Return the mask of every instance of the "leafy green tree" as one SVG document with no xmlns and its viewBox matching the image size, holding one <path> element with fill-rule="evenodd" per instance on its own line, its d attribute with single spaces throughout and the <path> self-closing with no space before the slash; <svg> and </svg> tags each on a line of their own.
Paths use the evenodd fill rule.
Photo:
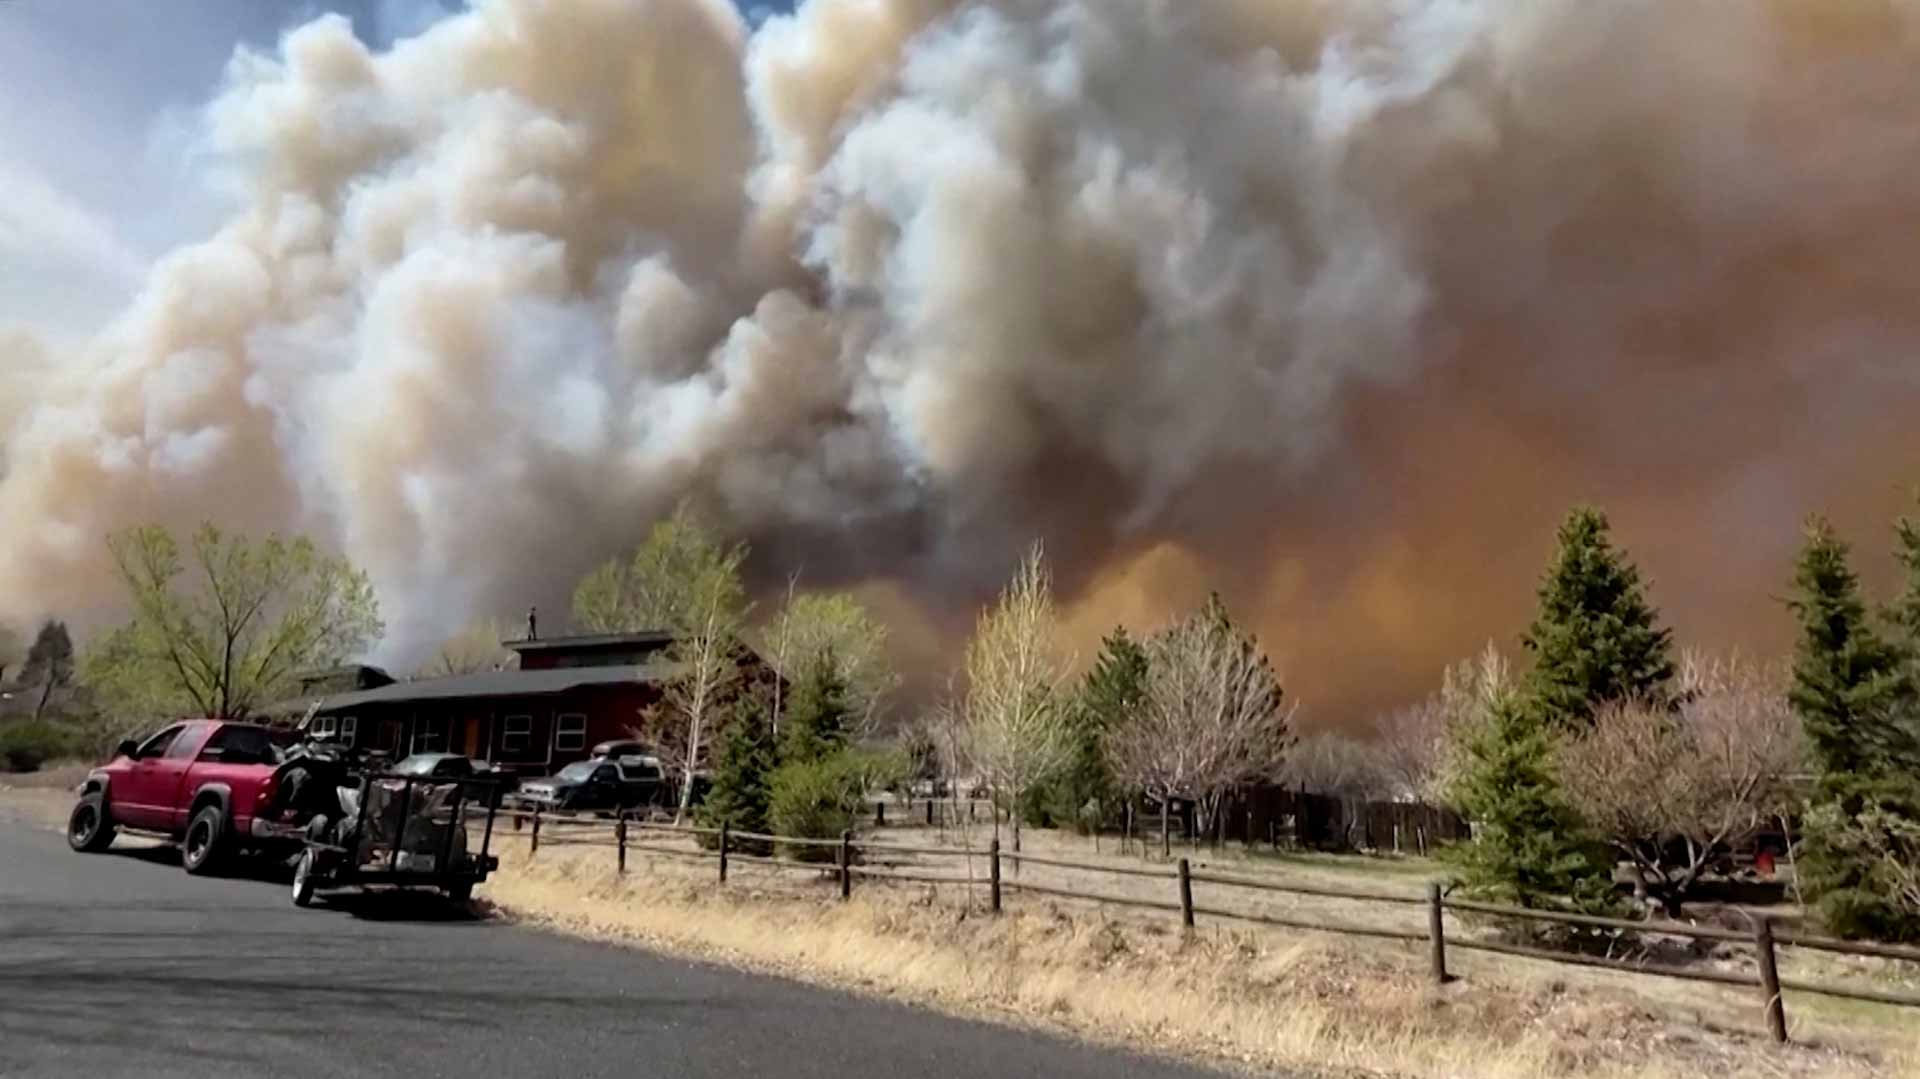
<svg viewBox="0 0 1920 1079">
<path fill-rule="evenodd" d="M 1105 752 L 1106 733 L 1141 705 L 1147 686 L 1148 660 L 1145 648 L 1133 639 L 1123 626 L 1105 638 L 1094 667 L 1085 675 L 1066 716 L 1070 746 L 1066 763 L 1038 786 L 1027 812 L 1028 822 L 1042 827 L 1058 821 L 1097 828 L 1107 808 L 1118 799 L 1118 786 Z"/>
<path fill-rule="evenodd" d="M 1800 625 L 1789 699 L 1801 722 L 1816 769 L 1810 822 L 1849 822 L 1878 815 L 1920 820 L 1920 792 L 1907 718 L 1911 715 L 1913 688 L 1908 655 L 1874 629 L 1845 545 L 1825 520 L 1813 519 L 1795 571 L 1795 594 L 1789 605 Z M 1834 827 L 1810 827 L 1798 865 L 1803 887 L 1831 929 L 1846 935 L 1911 936 L 1917 927 L 1905 923 L 1875 883 L 1875 865 L 1857 856 L 1862 844 L 1845 842 Z"/>
<path fill-rule="evenodd" d="M 793 690 L 779 734 L 781 760 L 788 762 L 815 762 L 828 758 L 845 747 L 849 739 L 853 719 L 848 700 L 848 689 L 833 651 L 829 649 L 816 654 Z"/>
<path fill-rule="evenodd" d="M 1561 729 L 1574 729 L 1591 723 L 1597 707 L 1618 700 L 1660 700 L 1674 674 L 1670 630 L 1659 626 L 1657 613 L 1646 598 L 1638 570 L 1612 544 L 1607 517 L 1598 509 L 1580 508 L 1573 511 L 1559 529 L 1556 554 L 1539 586 L 1539 610 L 1522 642 L 1536 657 L 1528 682 L 1530 709 L 1540 718 Z"/>
<path fill-rule="evenodd" d="M 665 651 L 661 701 L 644 719 L 665 761 L 680 777 L 680 799 L 675 820 L 684 819 L 689 812 L 696 774 L 705 764 L 710 743 L 742 678 L 743 645 L 740 637 L 749 609 L 741 574 L 748 551 L 744 544 L 727 544 L 683 503 L 670 517 L 654 524 L 632 556 L 607 563 L 580 583 L 574 596 L 574 617 L 580 627 L 597 632 L 668 630 L 674 639 Z"/>
<path fill-rule="evenodd" d="M 764 833 L 768 830 L 772 775 L 778 764 L 773 733 L 764 703 L 752 695 L 744 695 L 736 702 L 736 712 L 723 733 L 715 759 L 712 785 L 700 807 L 699 818 L 704 826 L 717 828 L 724 824 L 732 830 Z M 761 853 L 755 843 L 742 843 L 742 848 Z"/>
<path fill-rule="evenodd" d="M 341 664 L 373 643 L 384 632 L 369 577 L 343 560 L 324 556 L 309 539 L 270 535 L 259 543 L 205 524 L 194 534 L 185 553 L 168 529 L 154 524 L 137 527 L 112 535 L 108 545 L 134 611 L 132 620 L 97 640 L 83 668 L 83 679 L 107 709 L 237 719 L 289 692 L 297 670 Z"/>
<path fill-rule="evenodd" d="M 856 728 L 867 732 L 876 724 L 891 693 L 898 688 L 901 679 L 890 664 L 887 627 L 849 592 L 793 593 L 763 634 L 763 651 L 774 668 L 789 681 L 797 681 L 824 655 L 830 656 L 845 687 L 848 707 Z M 775 727 L 783 724 L 786 701 L 775 700 Z"/>
<path fill-rule="evenodd" d="M 1533 908 L 1567 905 L 1592 913 L 1612 906 L 1611 863 L 1567 803 L 1554 777 L 1555 741 L 1546 724 L 1510 691 L 1500 691 L 1490 700 L 1483 713 L 1468 723 L 1454 752 L 1456 764 L 1448 800 L 1475 823 L 1475 838 L 1446 848 L 1441 856 L 1453 866 L 1457 882 L 1472 894 Z"/>
<path fill-rule="evenodd" d="M 644 539 L 630 554 L 607 561 L 577 584 L 573 599 L 573 619 L 578 629 L 593 633 L 618 633 L 679 630 L 702 621 L 708 612 L 715 567 L 727 568 L 735 578 L 732 591 L 738 593 L 737 571 L 746 558 L 745 546 L 728 547 L 689 504 L 682 503 L 670 516 L 653 524 Z M 744 618 L 744 604 L 736 598 L 737 614 Z"/>
</svg>

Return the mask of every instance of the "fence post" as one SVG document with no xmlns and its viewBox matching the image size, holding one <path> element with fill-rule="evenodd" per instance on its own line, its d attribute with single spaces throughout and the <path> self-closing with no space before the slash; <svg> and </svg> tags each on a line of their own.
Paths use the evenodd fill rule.
<svg viewBox="0 0 1920 1079">
<path fill-rule="evenodd" d="M 926 827 L 931 828 L 934 826 L 934 800 L 930 797 L 926 804 L 926 811 L 925 815 L 926 823 Z"/>
<path fill-rule="evenodd" d="M 530 840 L 529 854 L 530 858 L 538 851 L 541 816 L 541 808 L 536 804 L 533 811 Z"/>
<path fill-rule="evenodd" d="M 616 830 L 618 872 L 622 874 L 626 873 L 628 832 L 628 820 L 624 810 L 617 815 Z"/>
<path fill-rule="evenodd" d="M 1189 929 L 1195 927 L 1189 860 L 1183 857 L 1178 863 L 1178 879 L 1183 926 Z"/>
<path fill-rule="evenodd" d="M 852 881 L 851 868 L 852 842 L 852 831 L 843 831 L 839 853 L 841 898 L 844 900 L 850 898 Z"/>
<path fill-rule="evenodd" d="M 1432 977 L 1436 985 L 1444 985 L 1449 979 L 1446 967 L 1446 953 L 1444 933 L 1442 893 L 1440 883 L 1432 882 L 1428 886 L 1429 928 Z"/>
<path fill-rule="evenodd" d="M 1777 969 L 1774 941 L 1770 917 L 1761 916 L 1754 919 L 1754 941 L 1758 958 L 1760 982 L 1764 999 L 1765 1014 L 1770 1035 L 1775 1043 L 1785 1043 L 1788 1039 L 1783 1004 Z"/>
<path fill-rule="evenodd" d="M 885 826 L 885 803 L 876 801 L 875 806 L 875 824 L 876 828 Z"/>
<path fill-rule="evenodd" d="M 1247 810 L 1245 816 L 1244 844 L 1247 849 L 1251 850 L 1254 845 L 1253 811 Z"/>
<path fill-rule="evenodd" d="M 730 830 L 728 821 L 723 819 L 720 826 L 719 845 L 719 880 L 722 884 L 726 883 L 728 876 L 728 864 L 730 841 Z"/>
<path fill-rule="evenodd" d="M 999 913 L 1002 909 L 1001 863 L 999 839 L 990 840 L 990 904 L 992 912 Z"/>
</svg>

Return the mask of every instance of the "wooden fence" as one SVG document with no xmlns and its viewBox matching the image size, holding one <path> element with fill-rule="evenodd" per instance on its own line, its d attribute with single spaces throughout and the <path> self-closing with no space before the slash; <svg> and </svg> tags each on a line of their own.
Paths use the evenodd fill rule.
<svg viewBox="0 0 1920 1079">
<path fill-rule="evenodd" d="M 1184 927 L 1195 928 L 1200 917 L 1259 925 L 1427 944 L 1432 981 L 1449 982 L 1448 949 L 1486 952 L 1681 980 L 1758 988 L 1764 1020 L 1774 1041 L 1787 1041 L 1784 990 L 1897 1006 L 1920 1007 L 1920 993 L 1780 977 L 1777 950 L 1786 947 L 1920 963 L 1920 947 L 1871 944 L 1777 930 L 1768 916 L 1749 916 L 1749 931 L 1657 921 L 1636 921 L 1507 906 L 1447 898 L 1438 883 L 1428 885 L 1424 894 L 1397 894 L 1272 881 L 1193 869 L 1186 857 L 1169 866 L 1107 865 L 1004 851 L 995 839 L 985 850 L 872 842 L 845 832 L 839 839 L 802 838 L 646 821 L 624 816 L 609 818 L 501 809 L 514 822 L 512 834 L 528 840 L 531 856 L 543 846 L 588 844 L 614 848 L 618 871 L 625 873 L 630 851 L 717 862 L 719 882 L 727 882 L 731 864 L 747 864 L 833 875 L 842 898 L 851 897 L 855 879 L 987 889 L 989 910 L 999 914 L 1009 893 L 1022 893 L 1178 914 Z M 1750 945 L 1754 969 L 1743 973 L 1623 960 L 1448 933 L 1445 914 L 1476 918 L 1556 924 L 1570 927 Z M 1328 898 L 1424 909 L 1428 917 L 1422 930 L 1321 922 L 1235 909 L 1222 904 L 1247 891 Z M 1164 898 L 1143 898 L 1018 881 L 1002 871 L 1007 866 L 1034 865 L 1098 876 L 1148 878 L 1167 882 Z M 923 872 L 900 858 L 968 858 L 968 876 Z M 694 838 L 694 848 L 647 840 L 650 834 Z M 974 858 L 987 863 L 984 880 L 970 872 Z M 744 845 L 773 853 L 745 853 Z"/>
</svg>

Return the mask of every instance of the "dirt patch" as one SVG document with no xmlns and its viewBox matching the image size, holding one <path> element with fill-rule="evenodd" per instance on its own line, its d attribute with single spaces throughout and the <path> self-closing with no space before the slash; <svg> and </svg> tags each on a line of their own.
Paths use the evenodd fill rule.
<svg viewBox="0 0 1920 1079">
<path fill-rule="evenodd" d="M 0 818 L 40 827 L 63 828 L 74 801 L 74 789 L 90 770 L 90 766 L 83 764 L 63 764 L 28 773 L 0 772 Z"/>
<path fill-rule="evenodd" d="M 1547 965 L 1461 963 L 1462 981 L 1438 990 L 1425 982 L 1420 948 L 1304 933 L 1205 928 L 1188 935 L 1162 919 L 1022 896 L 1001 917 L 986 916 L 965 887 L 859 884 L 852 902 L 840 902 L 833 881 L 813 872 L 742 865 L 724 890 L 713 880 L 713 864 L 633 854 L 626 877 L 615 874 L 610 848 L 552 844 L 546 835 L 538 857 L 529 861 L 520 838 L 507 837 L 502 872 L 485 888 L 490 899 L 511 916 L 581 934 L 627 941 L 1001 1021 L 1066 1032 L 1111 1044 L 1241 1066 L 1330 1075 L 1661 1077 L 1754 1074 L 1786 1077 L 1920 1075 L 1920 1041 L 1903 1026 L 1799 1026 L 1794 1047 L 1776 1048 L 1749 1024 L 1721 1022 L 1698 986 L 1685 986 L 1688 1007 Z M 1729 1012 L 1757 1012 L 1751 1001 L 1729 998 Z"/>
</svg>

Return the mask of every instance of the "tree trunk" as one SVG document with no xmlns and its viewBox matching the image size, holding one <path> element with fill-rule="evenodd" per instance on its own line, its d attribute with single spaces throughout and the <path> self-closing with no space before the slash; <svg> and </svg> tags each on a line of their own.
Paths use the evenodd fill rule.
<svg viewBox="0 0 1920 1079">
<path fill-rule="evenodd" d="M 43 685 L 42 692 L 35 707 L 34 718 L 36 722 L 42 718 L 51 695 L 55 680 L 51 671 Z"/>
<path fill-rule="evenodd" d="M 1161 799 L 1161 851 L 1163 859 L 1170 857 L 1170 795 Z"/>
</svg>

